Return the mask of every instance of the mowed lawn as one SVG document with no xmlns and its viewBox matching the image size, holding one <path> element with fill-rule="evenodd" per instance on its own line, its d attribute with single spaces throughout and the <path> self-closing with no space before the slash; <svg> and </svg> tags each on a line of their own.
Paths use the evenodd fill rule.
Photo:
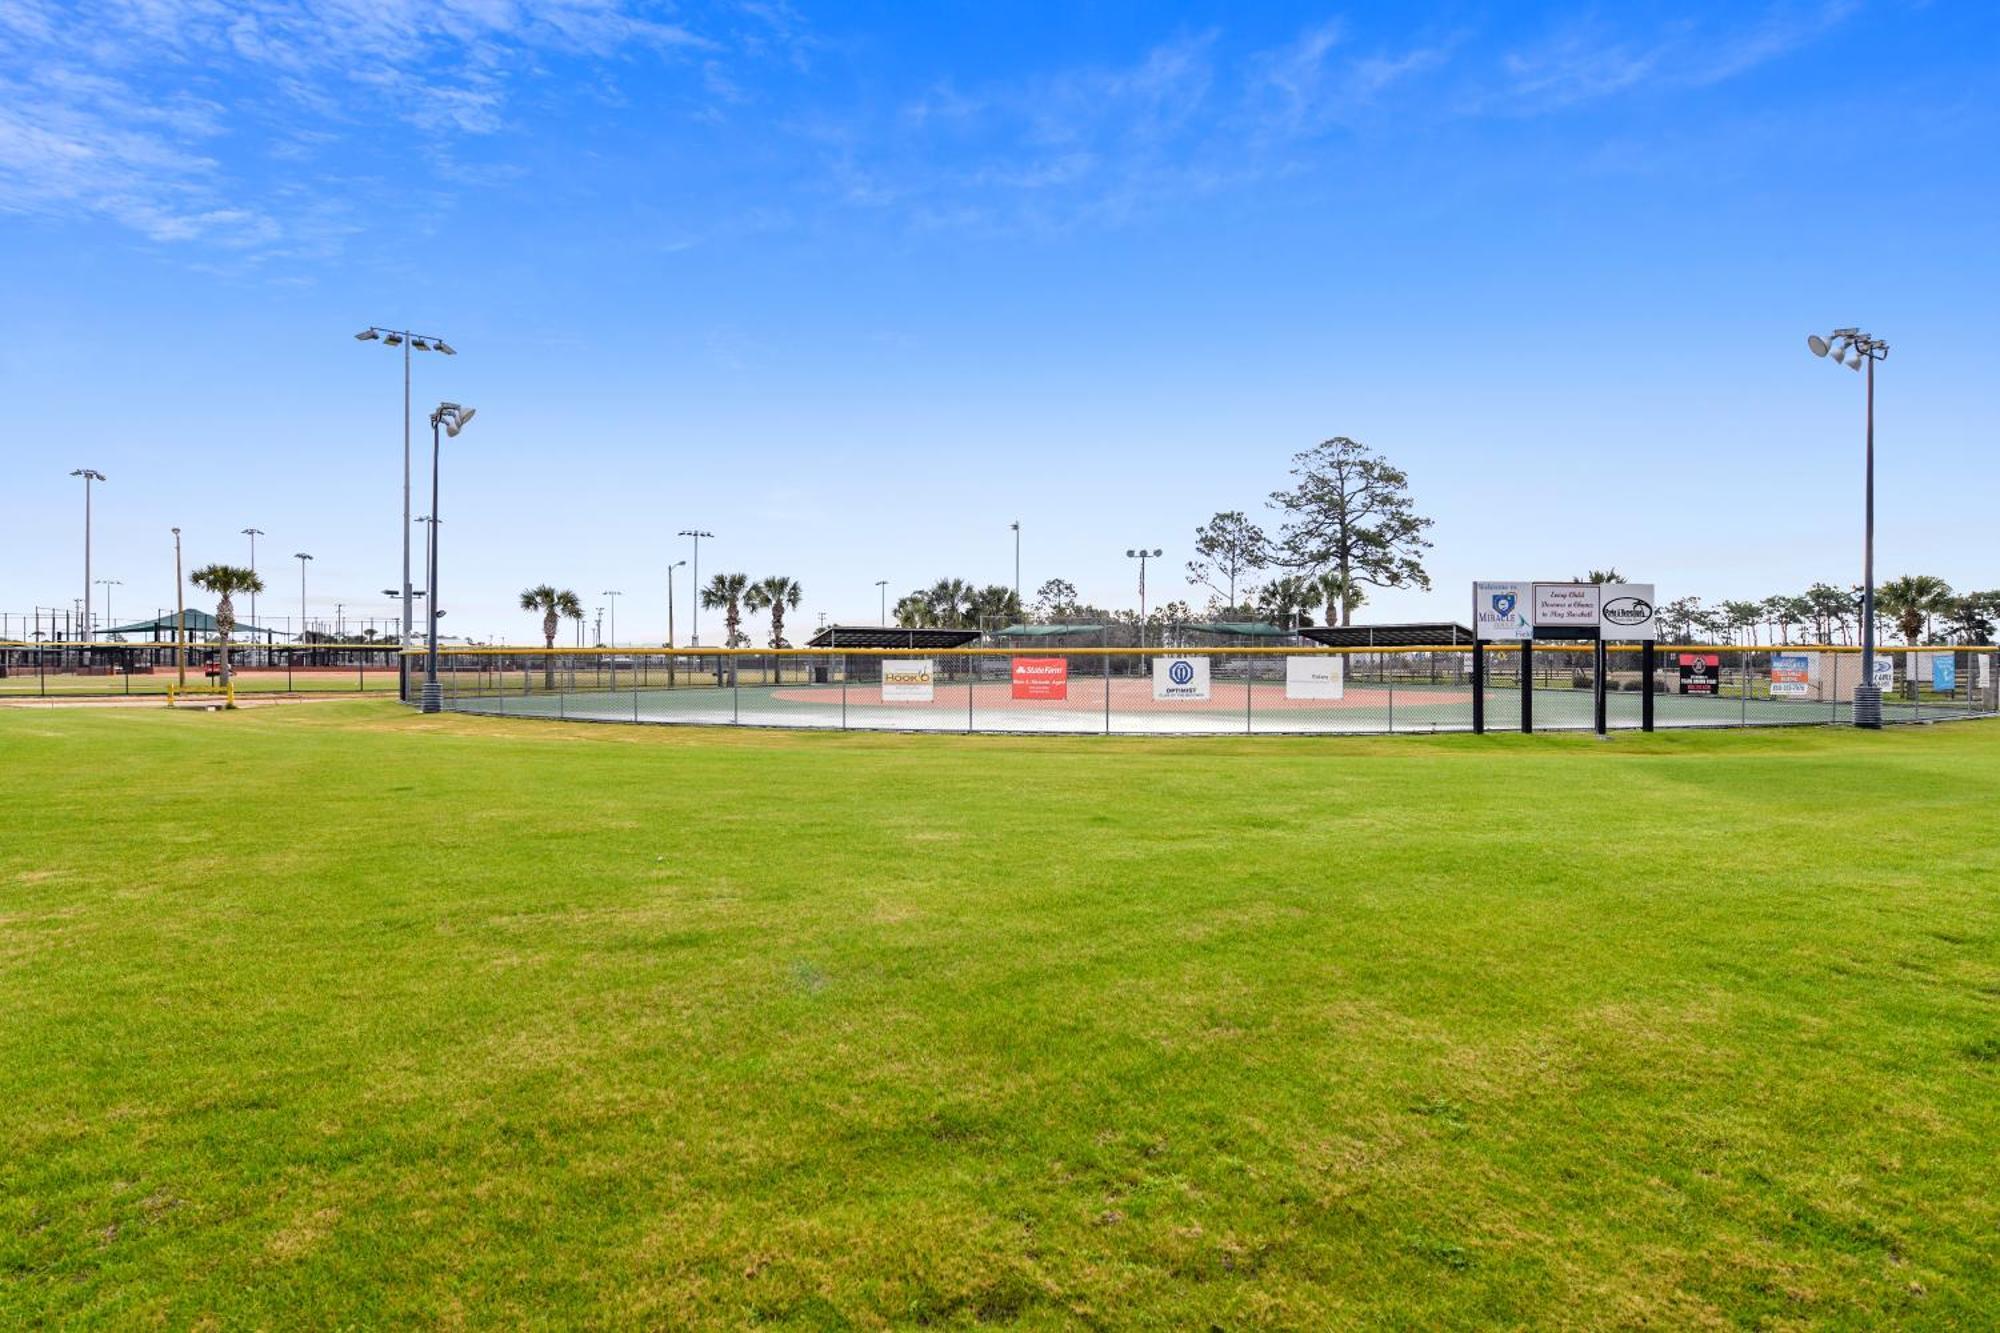
<svg viewBox="0 0 2000 1333">
<path fill-rule="evenodd" d="M 157 709 L 0 711 L 0 1324 L 328 1327 L 1020 1324 L 1124 1326 L 1822 1325 L 1991 1326 L 2000 1291 L 2000 729 L 1985 723 L 1926 729 L 1618 736 L 1184 741 L 708 732 L 414 716 L 387 702 L 354 701 L 205 715 Z"/>
</svg>

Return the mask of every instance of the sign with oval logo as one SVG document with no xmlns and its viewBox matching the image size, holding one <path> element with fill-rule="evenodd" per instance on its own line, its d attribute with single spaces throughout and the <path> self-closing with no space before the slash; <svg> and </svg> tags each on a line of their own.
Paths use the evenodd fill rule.
<svg viewBox="0 0 2000 1333">
<path fill-rule="evenodd" d="M 1210 699 L 1210 662 L 1205 657 L 1165 657 L 1152 659 L 1153 698 L 1157 701 L 1197 701 Z"/>
<path fill-rule="evenodd" d="M 1655 640 L 1657 636 L 1657 612 L 1654 584 L 1605 584 L 1600 589 L 1599 637 L 1610 640 L 1637 641 Z"/>
</svg>

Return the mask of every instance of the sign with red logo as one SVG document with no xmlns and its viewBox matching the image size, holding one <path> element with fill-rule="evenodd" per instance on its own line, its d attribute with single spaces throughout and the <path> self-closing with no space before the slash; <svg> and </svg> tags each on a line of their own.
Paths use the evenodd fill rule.
<svg viewBox="0 0 2000 1333">
<path fill-rule="evenodd" d="M 1680 653 L 1679 658 L 1679 693 L 1683 695 L 1718 695 L 1720 681 L 1719 658 L 1718 654 Z"/>
<path fill-rule="evenodd" d="M 1012 675 L 1012 699 L 1017 700 L 1067 700 L 1068 659 L 1059 657 L 1015 657 L 1011 659 Z"/>
</svg>

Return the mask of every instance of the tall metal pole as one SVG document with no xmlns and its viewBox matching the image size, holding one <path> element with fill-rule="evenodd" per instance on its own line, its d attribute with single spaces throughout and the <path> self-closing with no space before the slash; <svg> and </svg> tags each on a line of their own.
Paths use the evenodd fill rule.
<svg viewBox="0 0 2000 1333">
<path fill-rule="evenodd" d="M 617 645 L 616 626 L 616 599 L 621 594 L 619 590 L 605 590 L 603 594 L 609 599 L 609 613 L 610 635 L 608 646 L 615 649 Z"/>
<path fill-rule="evenodd" d="M 400 648 L 406 652 L 409 648 L 412 630 L 413 594 L 411 579 L 411 532 L 412 528 L 411 497 L 411 337 L 405 332 L 402 342 L 404 377 L 402 559 L 402 619 Z"/>
<path fill-rule="evenodd" d="M 177 686 L 184 689 L 186 682 L 186 629 L 182 571 L 181 529 L 174 527 L 176 602 L 176 654 Z"/>
<path fill-rule="evenodd" d="M 1017 615 L 1021 607 L 1021 523 L 1016 519 L 1011 525 L 1014 536 L 1014 589 Z"/>
<path fill-rule="evenodd" d="M 699 647 L 699 614 L 701 607 L 701 587 L 699 579 L 699 544 L 703 537 L 714 537 L 713 533 L 703 530 L 679 530 L 678 535 L 693 538 L 693 565 L 691 573 L 692 588 L 691 609 L 692 628 L 691 635 L 691 646 Z"/>
<path fill-rule="evenodd" d="M 253 526 L 241 531 L 250 538 L 250 570 L 254 578 L 256 574 L 256 538 L 264 533 Z M 256 596 L 254 584 L 251 591 L 251 625 L 253 632 L 259 629 Z"/>
<path fill-rule="evenodd" d="M 421 711 L 428 713 L 441 711 L 441 691 L 437 676 L 438 626 L 438 561 L 440 417 L 433 415 L 433 449 L 432 502 L 430 508 L 427 538 L 427 642 L 425 675 L 420 702 Z"/>
<path fill-rule="evenodd" d="M 1865 402 L 1865 493 L 1864 572 L 1862 615 L 1862 684 L 1870 692 L 1872 717 L 1855 716 L 1855 725 L 1879 727 L 1881 721 L 1879 697 L 1875 692 L 1875 595 L 1873 569 L 1875 486 L 1873 413 L 1875 356 L 1867 354 Z"/>
<path fill-rule="evenodd" d="M 88 618 L 92 595 L 91 549 L 92 545 L 92 501 L 91 486 L 94 481 L 103 481 L 108 478 L 96 469 L 86 467 L 73 470 L 70 475 L 83 478 L 85 486 L 84 597 L 82 603 L 83 610 L 79 630 L 81 640 L 87 643 L 91 638 Z"/>
<path fill-rule="evenodd" d="M 883 627 L 887 627 L 886 602 L 886 593 L 887 579 L 876 581 L 880 603 L 880 622 Z"/>
</svg>

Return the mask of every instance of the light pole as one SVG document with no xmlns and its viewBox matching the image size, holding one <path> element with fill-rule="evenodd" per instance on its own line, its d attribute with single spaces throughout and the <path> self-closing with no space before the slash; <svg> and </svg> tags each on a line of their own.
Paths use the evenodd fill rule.
<svg viewBox="0 0 2000 1333">
<path fill-rule="evenodd" d="M 172 530 L 174 538 L 175 558 L 176 606 L 176 662 L 178 687 L 184 688 L 186 683 L 186 629 L 182 571 L 181 528 L 175 526 Z"/>
<path fill-rule="evenodd" d="M 399 646 L 406 650 L 411 646 L 413 604 L 411 584 L 411 350 L 436 351 L 448 356 L 456 356 L 455 350 L 439 337 L 415 334 L 407 330 L 393 330 L 373 326 L 353 336 L 361 342 L 380 341 L 385 347 L 402 347 L 404 377 L 403 468 L 401 634 Z"/>
<path fill-rule="evenodd" d="M 1146 606 L 1146 572 L 1148 559 L 1162 557 L 1163 551 L 1159 547 L 1148 550 L 1146 548 L 1127 549 L 1126 556 L 1139 560 L 1139 646 L 1143 648 L 1145 644 Z"/>
<path fill-rule="evenodd" d="M 114 579 L 98 579 L 96 585 L 104 588 L 104 621 L 107 631 L 115 624 L 112 616 L 110 588 L 114 586 L 122 586 L 122 581 Z"/>
<path fill-rule="evenodd" d="M 84 582 L 86 615 L 91 596 L 91 532 L 92 522 L 91 483 L 107 481 L 106 475 L 92 468 L 80 468 L 72 471 L 70 475 L 84 479 L 85 499 Z M 87 619 L 80 638 L 87 643 L 90 637 Z"/>
<path fill-rule="evenodd" d="M 1863 600 L 1861 609 L 1862 677 L 1853 697 L 1853 724 L 1858 727 L 1877 729 L 1882 725 L 1881 691 L 1875 682 L 1875 594 L 1873 573 L 1874 533 L 1874 400 L 1875 363 L 1887 357 L 1889 344 L 1852 327 L 1835 329 L 1829 339 L 1809 334 L 1808 347 L 1816 357 L 1832 356 L 1834 361 L 1858 372 L 1866 367 L 1865 411 L 1864 556 Z"/>
<path fill-rule="evenodd" d="M 619 590 L 605 590 L 601 595 L 606 596 L 609 600 L 610 641 L 608 646 L 615 649 L 617 645 L 616 626 L 616 598 L 622 594 Z"/>
<path fill-rule="evenodd" d="M 250 570 L 254 578 L 256 571 L 256 540 L 258 536 L 264 535 L 263 531 L 252 526 L 240 531 L 250 539 Z M 251 595 L 251 624 L 253 631 L 259 630 L 256 596 L 254 586 Z"/>
<path fill-rule="evenodd" d="M 693 564 L 691 574 L 691 615 L 692 619 L 691 646 L 699 647 L 699 621 L 700 599 L 699 568 L 699 543 L 702 538 L 713 538 L 714 533 L 703 530 L 686 529 L 680 531 L 678 535 L 693 538 Z"/>
<path fill-rule="evenodd" d="M 440 428 L 454 439 L 475 415 L 476 409 L 442 401 L 430 417 L 433 435 L 432 501 L 429 517 L 427 551 L 427 633 L 426 672 L 420 699 L 420 711 L 427 713 L 441 712 L 442 697 L 437 675 L 439 600 L 436 594 L 438 572 L 439 482 Z"/>
<path fill-rule="evenodd" d="M 687 560 L 671 562 L 667 569 L 668 613 L 668 632 L 667 645 L 671 650 L 675 645 L 675 614 L 674 571 L 687 565 Z"/>
<path fill-rule="evenodd" d="M 1021 614 L 1021 522 L 1015 519 L 1010 525 L 1014 538 L 1014 589 L 1017 615 Z"/>
<path fill-rule="evenodd" d="M 300 563 L 300 610 L 299 633 L 296 642 L 302 645 L 305 641 L 307 622 L 307 598 L 306 593 L 307 563 L 313 559 L 312 555 L 298 551 L 294 556 Z"/>
<path fill-rule="evenodd" d="M 887 579 L 876 580 L 880 602 L 880 622 L 883 627 L 887 627 L 886 602 L 886 595 Z"/>
</svg>

